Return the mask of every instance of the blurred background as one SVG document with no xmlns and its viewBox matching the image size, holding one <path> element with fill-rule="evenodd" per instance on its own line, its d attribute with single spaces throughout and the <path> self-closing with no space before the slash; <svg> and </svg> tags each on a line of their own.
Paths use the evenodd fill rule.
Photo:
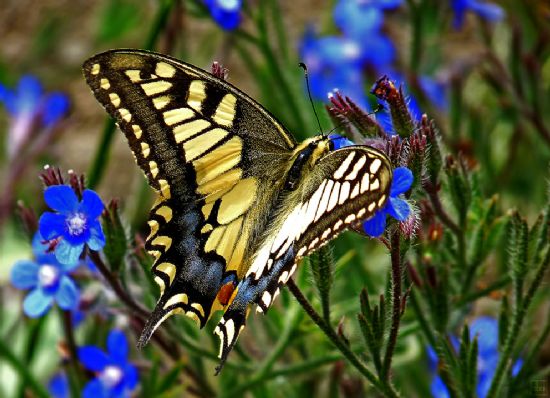
<svg viewBox="0 0 550 398">
<path fill-rule="evenodd" d="M 264 0 L 147 0 L 63 1 L 4 0 L 0 12 L 0 238 L 0 331 L 3 344 L 0 353 L 0 397 L 79 396 L 90 380 L 105 380 L 105 371 L 77 363 L 71 348 L 94 344 L 103 350 L 112 330 L 124 331 L 120 345 L 130 347 L 129 361 L 140 375 L 115 390 L 99 390 L 105 396 L 391 396 L 394 389 L 404 397 L 489 396 L 549 396 L 548 377 L 550 361 L 548 279 L 545 275 L 548 237 L 548 171 L 550 155 L 550 6 L 547 1 L 421 0 Z M 403 316 L 392 363 L 391 382 L 376 372 L 380 387 L 351 366 L 286 291 L 267 317 L 253 314 L 223 375 L 213 378 L 217 348 L 210 326 L 201 333 L 188 319 L 169 320 L 166 344 L 182 346 L 178 359 L 152 348 L 139 353 L 133 348 L 141 325 L 92 266 L 83 265 L 73 274 L 80 293 L 78 322 L 59 307 L 31 320 L 21 304 L 27 292 L 14 286 L 12 267 L 20 260 L 39 261 L 32 239 L 39 217 L 47 208 L 39 175 L 47 164 L 87 175 L 87 186 L 95 190 L 107 205 L 113 198 L 125 240 L 122 264 L 115 269 L 108 253 L 106 263 L 131 297 L 151 309 L 157 295 L 147 271 L 150 263 L 139 241 L 148 234 L 147 217 L 153 199 L 121 133 L 115 130 L 83 79 L 80 65 L 93 54 L 115 48 L 142 48 L 165 53 L 209 71 L 213 60 L 228 68 L 228 81 L 262 103 L 300 140 L 320 133 L 298 61 L 307 63 L 314 102 L 324 132 L 333 129 L 358 143 L 382 142 L 353 124 L 354 111 L 342 111 L 332 99 L 339 92 L 374 120 L 386 134 L 383 148 L 400 137 L 411 154 L 410 136 L 417 134 L 440 152 L 423 157 L 407 198 L 413 210 L 412 230 L 396 224 L 381 239 L 369 239 L 350 231 L 340 236 L 331 251 L 331 320 L 335 331 L 371 370 L 375 355 L 362 341 L 359 294 L 367 287 L 372 305 L 383 305 L 382 294 L 390 301 L 379 317 L 387 319 L 379 341 L 388 352 L 392 278 L 390 274 L 391 230 L 401 230 L 403 292 L 417 289 Z M 414 129 L 403 136 L 387 101 L 370 94 L 372 85 L 385 75 L 402 91 Z M 296 282 L 317 308 L 325 294 L 314 271 L 326 260 L 316 258 L 301 269 Z M 495 369 L 503 366 L 499 389 L 490 389 Z M 435 124 L 431 134 L 420 128 L 423 113 Z M 467 351 L 478 361 L 460 364 L 459 352 Z M 519 338 L 511 343 L 502 330 L 516 330 Z M 463 337 L 480 338 L 474 353 Z M 441 195 L 442 215 L 430 194 Z M 470 370 L 474 376 L 457 376 L 453 369 Z M 441 159 L 438 172 L 430 169 L 437 154 Z M 483 343 L 495 350 L 483 357 Z M 410 291 L 399 296 L 407 303 Z"/>
</svg>

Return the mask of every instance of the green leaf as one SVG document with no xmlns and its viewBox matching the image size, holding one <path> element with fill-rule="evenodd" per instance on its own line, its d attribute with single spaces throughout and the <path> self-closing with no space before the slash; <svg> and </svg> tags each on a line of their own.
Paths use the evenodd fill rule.
<svg viewBox="0 0 550 398">
<path fill-rule="evenodd" d="M 310 257 L 311 270 L 319 292 L 320 296 L 323 313 L 323 316 L 327 322 L 330 322 L 330 290 L 333 283 L 333 274 L 335 267 L 331 248 L 329 245 L 325 245 Z"/>
<path fill-rule="evenodd" d="M 128 246 L 126 232 L 122 222 L 118 205 L 114 200 L 108 206 L 108 213 L 102 217 L 103 224 L 102 222 L 106 242 L 103 251 L 109 263 L 112 272 L 117 273 L 120 271 Z"/>
<path fill-rule="evenodd" d="M 32 391 L 36 397 L 48 398 L 49 394 L 42 384 L 37 380 L 35 379 L 28 366 L 21 361 L 11 350 L 9 346 L 4 343 L 8 340 L 3 338 L 0 341 L 0 357 L 4 358 L 4 359 L 22 379 L 27 390 Z"/>
<path fill-rule="evenodd" d="M 142 15 L 141 11 L 143 8 L 132 2 L 125 0 L 110 0 L 107 3 L 103 11 L 100 24 L 97 35 L 97 40 L 101 43 L 113 42 L 123 37 L 136 28 L 142 19 L 141 16 Z"/>
</svg>

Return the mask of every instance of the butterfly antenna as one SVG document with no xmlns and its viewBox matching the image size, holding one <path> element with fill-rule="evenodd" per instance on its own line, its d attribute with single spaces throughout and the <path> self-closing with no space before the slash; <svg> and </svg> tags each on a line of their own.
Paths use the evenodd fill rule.
<svg viewBox="0 0 550 398">
<path fill-rule="evenodd" d="M 319 118 L 311 95 L 310 88 L 308 73 L 308 70 L 306 64 L 300 61 L 299 65 L 304 71 L 304 75 L 306 83 L 307 91 L 310 102 L 316 119 L 319 127 L 319 132 L 323 135 L 321 136 L 325 137 L 325 135 L 321 126 Z"/>
</svg>

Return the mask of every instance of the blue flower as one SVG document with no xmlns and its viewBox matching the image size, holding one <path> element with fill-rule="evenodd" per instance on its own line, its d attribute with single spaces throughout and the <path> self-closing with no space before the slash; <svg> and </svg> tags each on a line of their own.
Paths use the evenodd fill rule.
<svg viewBox="0 0 550 398">
<path fill-rule="evenodd" d="M 55 256 L 61 263 L 66 264 L 76 263 L 86 243 L 91 250 L 100 250 L 105 244 L 105 238 L 99 221 L 99 217 L 103 211 L 104 206 L 98 194 L 91 190 L 84 190 L 80 203 L 72 188 L 65 185 L 54 185 L 47 188 L 44 193 L 45 200 L 49 207 L 59 213 L 46 212 L 40 217 L 39 224 L 40 232 L 45 239 L 50 240 L 54 239 L 59 240 L 55 248 Z"/>
<path fill-rule="evenodd" d="M 228 31 L 236 29 L 240 23 L 241 19 L 241 15 L 240 13 L 242 6 L 242 0 L 205 0 L 205 3 L 212 17 L 220 27 Z"/>
<path fill-rule="evenodd" d="M 380 30 L 383 24 L 383 10 L 387 10 L 394 9 L 402 5 L 403 0 L 340 0 L 335 6 L 333 14 L 335 24 L 348 36 L 364 39 L 366 34 Z"/>
<path fill-rule="evenodd" d="M 56 301 L 63 310 L 73 310 L 78 304 L 79 296 L 79 292 L 73 280 L 69 277 L 69 273 L 76 268 L 77 264 L 69 265 L 60 264 L 57 260 L 55 256 L 46 252 L 48 246 L 41 243 L 43 239 L 38 232 L 33 239 L 33 251 L 35 255 L 35 261 L 27 260 L 18 261 L 11 270 L 11 282 L 16 288 L 25 290 L 32 289 L 23 302 L 23 309 L 26 315 L 33 318 L 39 317 L 46 313 Z"/>
<path fill-rule="evenodd" d="M 410 208 L 407 202 L 398 196 L 408 191 L 412 185 L 413 179 L 412 171 L 405 167 L 398 167 L 393 170 L 393 177 L 390 189 L 390 197 L 386 203 L 385 207 L 376 212 L 374 216 L 363 223 L 363 229 L 367 234 L 373 237 L 378 237 L 383 234 L 386 226 L 386 219 L 388 214 L 399 221 L 403 221 L 407 219 L 410 213 Z"/>
<path fill-rule="evenodd" d="M 319 100 L 326 100 L 328 94 L 336 90 L 349 97 L 359 104 L 366 105 L 362 68 L 363 60 L 363 53 L 357 42 L 343 37 L 331 36 L 317 38 L 310 28 L 304 36 L 300 49 L 301 57 L 308 67 L 309 77 L 312 96 Z"/>
<path fill-rule="evenodd" d="M 347 138 L 343 136 L 341 136 L 337 134 L 330 134 L 328 138 L 332 145 L 333 150 L 337 150 L 344 147 L 355 145 L 355 143 Z"/>
<path fill-rule="evenodd" d="M 478 351 L 477 366 L 478 380 L 476 388 L 476 395 L 480 398 L 486 397 L 490 387 L 499 358 L 498 343 L 498 337 L 499 333 L 498 326 L 498 322 L 494 318 L 482 316 L 475 319 L 470 326 L 470 339 L 478 338 Z M 448 389 L 439 375 L 434 375 L 430 388 L 432 396 L 436 398 L 446 398 L 450 397 Z M 428 347 L 428 355 L 431 371 L 435 374 L 436 368 L 437 358 L 431 347 Z M 512 368 L 512 375 L 517 375 L 520 370 L 523 363 L 523 359 L 518 359 L 514 364 Z M 458 349 L 458 340 L 452 335 L 451 340 L 455 349 Z"/>
<path fill-rule="evenodd" d="M 391 41 L 381 30 L 383 23 L 383 13 L 381 10 L 385 8 L 391 8 L 400 5 L 402 1 L 376 1 L 354 0 L 340 0 L 335 6 L 333 14 L 335 23 L 340 29 L 348 40 L 355 40 L 361 51 L 361 59 L 365 65 L 371 65 L 379 71 L 386 70 L 395 57 L 395 49 Z"/>
<path fill-rule="evenodd" d="M 64 373 L 56 373 L 50 380 L 48 384 L 48 390 L 53 398 L 68 398 L 72 395 L 70 395 L 69 383 L 67 377 Z"/>
<path fill-rule="evenodd" d="M 426 76 L 420 76 L 419 79 L 419 84 L 422 90 L 426 96 L 434 106 L 441 110 L 446 110 L 448 105 L 447 100 L 447 86 L 444 82 L 438 81 L 430 77 Z"/>
<path fill-rule="evenodd" d="M 78 356 L 83 365 L 89 370 L 96 373 L 96 377 L 87 384 L 82 392 L 83 398 L 96 398 L 125 397 L 137 386 L 138 380 L 138 372 L 135 366 L 128 362 L 128 343 L 124 334 L 118 330 L 114 330 L 109 333 L 107 340 L 107 353 L 94 346 L 89 346 L 81 347 L 78 351 Z"/>
<path fill-rule="evenodd" d="M 370 236 L 375 237 L 381 236 L 385 229 L 387 215 L 391 216 L 399 221 L 403 221 L 407 219 L 410 213 L 410 208 L 407 202 L 399 197 L 399 195 L 409 190 L 413 181 L 413 176 L 411 171 L 405 167 L 398 167 L 393 170 L 393 178 L 390 190 L 390 197 L 384 208 L 380 209 L 372 218 L 364 222 L 363 227 L 364 231 Z M 333 149 L 335 150 L 352 145 L 356 145 L 350 140 L 336 134 L 331 134 L 329 138 L 332 144 Z"/>
<path fill-rule="evenodd" d="M 371 6 L 369 2 L 354 0 L 340 0 L 335 6 L 333 13 L 333 18 L 336 25 L 345 35 L 357 38 L 364 37 L 366 34 L 379 31 L 383 24 L 383 12 L 377 7 Z"/>
<path fill-rule="evenodd" d="M 482 0 L 451 0 L 451 5 L 454 12 L 454 16 L 453 25 L 455 29 L 460 29 L 463 25 L 466 12 L 470 10 L 489 22 L 497 22 L 503 19 L 505 14 L 503 9 L 498 5 L 486 2 Z"/>
<path fill-rule="evenodd" d="M 4 106 L 10 116 L 10 123 L 8 145 L 8 153 L 10 157 L 16 154 L 29 139 L 33 130 L 37 123 L 41 123 L 45 128 L 51 128 L 66 115 L 69 109 L 69 99 L 65 94 L 58 92 L 45 94 L 39 80 L 35 76 L 28 75 L 20 78 L 17 88 L 13 90 L 1 84 L 0 85 L 0 101 Z"/>
<path fill-rule="evenodd" d="M 418 82 L 421 89 L 429 100 L 440 110 L 445 110 L 447 106 L 447 101 L 446 97 L 447 93 L 447 86 L 442 82 L 437 81 L 427 76 L 420 76 Z M 406 96 L 406 102 L 408 110 L 414 122 L 419 122 L 423 113 L 416 97 L 408 93 L 407 85 L 402 75 L 398 72 L 391 72 L 388 77 L 396 87 L 401 87 Z M 377 112 L 375 116 L 377 121 L 382 127 L 387 134 L 391 135 L 395 134 L 393 127 L 389 110 L 384 100 L 378 99 L 379 103 L 384 106 L 384 112 Z"/>
</svg>

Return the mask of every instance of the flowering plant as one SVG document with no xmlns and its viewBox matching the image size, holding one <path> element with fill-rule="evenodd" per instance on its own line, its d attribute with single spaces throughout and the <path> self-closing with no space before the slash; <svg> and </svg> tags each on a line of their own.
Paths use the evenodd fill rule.
<svg viewBox="0 0 550 398">
<path fill-rule="evenodd" d="M 320 2 L 205 0 L 146 2 L 115 0 L 83 14 L 77 4 L 64 2 L 67 19 L 46 3 L 30 13 L 25 3 L 8 6 L 0 28 L 6 40 L 0 59 L 0 132 L 5 131 L 0 153 L 0 317 L 1 397 L 117 397 L 244 396 L 523 397 L 546 389 L 550 320 L 546 315 L 549 292 L 544 287 L 550 265 L 550 206 L 547 183 L 550 154 L 550 47 L 547 6 L 542 2 L 355 0 Z M 231 72 L 215 61 L 211 74 L 253 94 L 299 141 L 318 133 L 327 137 L 330 152 L 351 145 L 368 145 L 381 152 L 391 166 L 392 183 L 382 208 L 306 258 L 265 315 L 252 317 L 219 376 L 213 376 L 219 353 L 211 321 L 202 333 L 185 317 L 172 317 L 156 329 L 149 345 L 138 351 L 139 335 L 158 299 L 158 280 L 182 302 L 192 297 L 180 289 L 181 268 L 189 259 L 174 255 L 175 273 L 163 262 L 150 272 L 157 245 L 147 238 L 150 230 L 171 235 L 158 240 L 174 247 L 187 243 L 177 239 L 177 223 L 160 225 L 161 218 L 182 221 L 189 215 L 171 195 L 171 213 L 161 211 L 146 219 L 153 200 L 144 179 L 139 179 L 116 148 L 115 122 L 105 121 L 83 85 L 77 65 L 89 53 L 108 47 L 144 46 L 204 67 L 214 58 L 231 66 Z M 153 151 L 179 147 L 169 138 L 153 148 L 140 141 L 194 122 L 185 119 L 169 126 L 163 103 L 167 96 L 188 112 L 187 81 L 163 66 L 128 62 L 120 76 L 102 75 L 97 94 L 122 113 L 127 103 L 131 143 L 140 164 L 154 173 L 173 164 L 151 162 Z M 249 264 L 241 263 L 225 271 L 220 290 L 198 284 L 221 307 L 242 292 L 232 282 L 242 279 Z M 199 113 L 213 119 L 222 97 L 215 84 L 196 85 L 192 95 L 203 98 Z M 238 97 L 232 129 L 250 139 L 271 141 L 243 130 L 243 119 L 251 116 Z M 83 174 L 48 166 L 40 173 L 42 188 L 35 177 L 46 161 L 88 171 Z M 156 92 L 158 82 L 170 87 L 153 102 L 141 93 Z M 240 156 L 242 171 L 262 157 Z M 137 101 L 150 101 L 150 112 L 135 112 Z M 309 86 L 297 64 L 301 61 L 307 65 Z M 161 302 L 160 307 L 177 313 L 182 308 Z M 206 250 L 214 263 L 221 258 L 215 251 Z M 128 96 L 119 87 L 136 84 Z M 282 148 L 273 144 L 271 156 L 279 156 Z M 89 73 L 107 69 L 98 63 Z"/>
</svg>

